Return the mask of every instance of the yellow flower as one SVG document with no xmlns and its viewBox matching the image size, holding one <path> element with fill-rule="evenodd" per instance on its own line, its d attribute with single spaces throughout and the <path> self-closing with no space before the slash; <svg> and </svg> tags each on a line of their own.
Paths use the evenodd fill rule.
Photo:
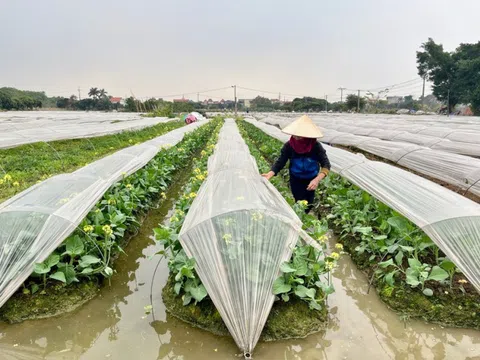
<svg viewBox="0 0 480 360">
<path fill-rule="evenodd" d="M 214 149 L 215 148 L 215 144 L 211 144 L 209 145 L 208 146 L 209 149 Z"/>
<path fill-rule="evenodd" d="M 0 184 L 1 186 L 4 182 L 4 180 L 2 179 L 0 179 Z"/>
<path fill-rule="evenodd" d="M 196 178 L 198 180 L 202 181 L 206 178 L 202 175 L 197 175 Z"/>
<path fill-rule="evenodd" d="M 206 177 L 208 176 L 208 171 L 204 171 L 203 175 Z"/>
<path fill-rule="evenodd" d="M 114 147 L 111 147 L 108 149 L 113 150 L 114 150 Z"/>
<path fill-rule="evenodd" d="M 339 243 L 337 243 L 336 245 L 335 243 L 335 248 L 339 250 L 343 250 L 343 245 Z"/>
<path fill-rule="evenodd" d="M 460 279 L 459 281 L 458 279 L 458 283 L 463 284 L 467 284 L 468 282 L 468 281 L 464 279 Z"/>
<path fill-rule="evenodd" d="M 325 264 L 325 268 L 328 270 L 332 270 L 334 267 L 334 263 L 332 262 L 328 262 L 328 260 Z"/>
<path fill-rule="evenodd" d="M 194 192 L 192 192 L 187 196 L 192 199 L 196 197 L 198 195 Z"/>
<path fill-rule="evenodd" d="M 303 206 L 307 206 L 308 204 L 309 203 L 305 200 L 301 200 L 300 202 L 299 200 L 299 204 Z"/>
<path fill-rule="evenodd" d="M 171 219 L 171 222 L 178 222 L 179 220 L 176 216 L 172 216 L 174 217 L 171 217 L 170 221 Z"/>
<path fill-rule="evenodd" d="M 340 256 L 337 252 L 333 252 L 330 256 L 331 257 L 335 260 L 338 260 Z"/>
<path fill-rule="evenodd" d="M 185 151 L 184 148 L 178 148 L 179 153 L 180 152 L 184 152 Z"/>
<path fill-rule="evenodd" d="M 201 170 L 199 168 L 195 168 L 194 171 L 195 174 L 201 174 Z"/>
<path fill-rule="evenodd" d="M 319 242 L 324 243 L 328 240 L 328 237 L 325 235 L 323 235 L 319 237 L 318 240 Z"/>
<path fill-rule="evenodd" d="M 177 209 L 176 212 L 178 215 L 183 216 L 185 214 L 181 209 Z"/>
<path fill-rule="evenodd" d="M 133 185 L 132 184 L 128 184 L 127 183 L 126 188 L 130 190 L 133 189 Z"/>
<path fill-rule="evenodd" d="M 85 233 L 88 233 L 93 232 L 94 228 L 94 227 L 90 225 L 85 225 L 83 229 Z"/>
<path fill-rule="evenodd" d="M 232 235 L 230 234 L 224 234 L 222 238 L 223 238 L 223 239 L 226 243 L 227 245 L 231 243 Z"/>
<path fill-rule="evenodd" d="M 12 185 L 15 187 L 19 187 L 20 185 L 18 181 L 15 181 L 15 183 L 14 181 Z"/>
<path fill-rule="evenodd" d="M 113 232 L 112 228 L 108 225 L 104 225 L 102 228 L 103 232 L 108 236 L 112 234 Z"/>
<path fill-rule="evenodd" d="M 252 218 L 254 221 L 258 221 L 263 219 L 263 214 L 259 212 L 255 212 L 252 214 Z"/>
<path fill-rule="evenodd" d="M 6 183 L 7 182 L 11 181 L 12 179 L 11 175 L 7 174 L 3 177 L 3 179 Z"/>
<path fill-rule="evenodd" d="M 161 193 L 161 198 L 164 199 L 166 199 L 166 193 L 164 192 Z"/>
<path fill-rule="evenodd" d="M 207 155 L 206 151 L 204 150 L 201 151 L 201 155 L 203 158 L 206 154 Z"/>
<path fill-rule="evenodd" d="M 131 139 L 128 140 L 129 143 L 133 143 L 133 140 Z"/>
<path fill-rule="evenodd" d="M 116 203 L 115 199 L 109 199 L 108 202 L 109 205 L 115 205 Z"/>
</svg>

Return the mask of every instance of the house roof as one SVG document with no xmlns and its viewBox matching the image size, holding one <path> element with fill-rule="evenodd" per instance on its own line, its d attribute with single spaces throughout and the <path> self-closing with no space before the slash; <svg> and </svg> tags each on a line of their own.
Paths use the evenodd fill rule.
<svg viewBox="0 0 480 360">
<path fill-rule="evenodd" d="M 122 99 L 121 97 L 110 97 L 110 102 L 113 103 L 120 103 Z"/>
</svg>

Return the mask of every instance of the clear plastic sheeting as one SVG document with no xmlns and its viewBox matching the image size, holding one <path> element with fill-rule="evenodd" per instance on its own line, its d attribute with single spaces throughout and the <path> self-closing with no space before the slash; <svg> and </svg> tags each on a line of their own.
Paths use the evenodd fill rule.
<svg viewBox="0 0 480 360">
<path fill-rule="evenodd" d="M 332 170 L 350 181 L 400 213 L 420 227 L 458 267 L 480 292 L 480 226 L 480 205 L 443 187 L 423 178 L 393 166 L 380 162 L 367 160 L 363 155 L 351 153 L 341 149 L 324 145 L 332 166 Z M 281 132 L 278 128 L 250 119 L 245 119 L 268 134 L 282 141 L 287 141 L 289 136 Z"/>
<path fill-rule="evenodd" d="M 361 135 L 356 135 L 344 132 L 346 126 L 341 126 L 334 130 L 321 127 L 324 137 L 319 140 L 325 143 L 354 147 L 396 163 L 401 166 L 438 180 L 455 186 L 464 193 L 469 192 L 480 197 L 480 159 L 433 149 L 425 146 L 434 144 L 425 140 L 422 147 L 418 134 L 403 135 L 405 140 L 411 137 L 418 140 L 418 144 L 402 142 L 399 136 L 394 136 L 391 141 L 368 137 L 372 133 L 370 128 L 364 128 Z M 291 117 L 267 116 L 260 121 L 270 124 L 278 125 L 282 128 L 295 119 Z M 386 132 L 389 130 L 374 130 L 374 133 Z M 439 140 L 435 138 L 435 142 Z"/>
<path fill-rule="evenodd" d="M 115 113 L 93 112 L 77 112 L 43 111 L 39 112 L 31 111 L 26 112 L 10 112 L 0 113 L 0 148 L 8 148 L 30 143 L 90 137 L 112 134 L 128 130 L 136 130 L 173 120 L 166 118 L 145 118 L 136 113 Z"/>
<path fill-rule="evenodd" d="M 312 120 L 320 127 L 331 130 L 385 140 L 416 144 L 433 149 L 469 156 L 480 157 L 480 117 L 457 117 L 449 118 L 442 116 L 414 116 L 408 115 L 396 116 L 353 114 L 310 114 Z M 267 114 L 268 118 L 272 119 L 283 128 L 296 118 L 289 114 L 280 115 L 275 114 Z"/>
<path fill-rule="evenodd" d="M 0 308 L 32 272 L 35 263 L 43 262 L 73 231 L 110 186 L 125 176 L 133 173 L 145 165 L 165 146 L 175 145 L 182 140 L 185 133 L 192 131 L 207 122 L 203 122 L 177 129 L 142 144 L 126 148 L 90 164 L 72 173 L 55 176 L 18 194 L 0 205 L 0 285 Z"/>
<path fill-rule="evenodd" d="M 180 233 L 181 244 L 188 256 L 196 259 L 196 270 L 221 316 L 239 348 L 246 354 L 252 353 L 262 331 L 274 301 L 272 290 L 274 280 L 278 277 L 281 263 L 288 260 L 299 237 L 305 237 L 300 220 L 290 206 L 272 185 L 260 176 L 256 164 L 240 134 L 234 120 L 227 119 L 219 135 L 219 140 L 214 154 L 210 157 L 208 165 L 208 177 L 200 189 L 187 215 Z"/>
</svg>

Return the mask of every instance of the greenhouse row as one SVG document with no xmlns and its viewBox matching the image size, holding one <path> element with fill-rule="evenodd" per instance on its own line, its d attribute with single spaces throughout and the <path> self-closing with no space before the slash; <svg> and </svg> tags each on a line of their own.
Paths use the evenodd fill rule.
<svg viewBox="0 0 480 360">
<path fill-rule="evenodd" d="M 72 173 L 58 175 L 37 184 L 11 198 L 0 205 L 0 240 L 3 250 L 0 256 L 0 308 L 32 272 L 34 264 L 43 262 L 74 230 L 95 204 L 114 183 L 145 166 L 162 148 L 172 146 L 181 141 L 184 135 L 207 123 L 203 122 L 173 130 L 167 134 L 137 145 L 126 148 L 90 164 Z"/>
<path fill-rule="evenodd" d="M 480 270 L 478 266 L 480 258 L 480 205 L 439 185 L 396 167 L 380 162 L 367 160 L 363 155 L 356 154 L 334 147 L 324 145 L 331 161 L 333 170 L 400 213 L 409 219 L 424 231 L 462 271 L 475 287 L 480 291 Z M 280 131 L 277 127 L 260 122 L 250 118 L 246 120 L 264 131 L 268 134 L 284 142 L 288 140 L 289 136 Z"/>
<path fill-rule="evenodd" d="M 137 130 L 169 121 L 172 119 L 158 117 L 154 118 L 145 118 L 133 113 L 99 113 L 91 114 L 87 112 L 83 113 L 61 112 L 44 112 L 40 117 L 36 114 L 25 112 L 20 112 L 13 115 L 10 113 L 0 113 L 0 148 L 9 148 L 31 143 L 40 142 L 46 142 L 65 139 L 84 138 L 118 133 L 128 130 Z"/>
<path fill-rule="evenodd" d="M 452 185 L 464 194 L 468 192 L 480 197 L 480 159 L 439 150 L 432 149 L 427 147 L 409 143 L 397 138 L 390 140 L 383 140 L 368 136 L 356 135 L 338 130 L 332 130 L 329 128 L 321 128 L 324 135 L 321 141 L 328 144 L 333 144 L 356 148 L 379 157 L 390 161 L 413 171 Z M 292 118 L 281 117 L 270 115 L 260 121 L 270 124 L 278 125 L 283 128 L 291 122 Z M 480 144 L 462 143 L 468 147 L 474 145 L 480 148 Z M 480 132 L 478 136 L 478 141 L 480 141 Z M 407 139 L 411 136 L 408 134 Z"/>
</svg>

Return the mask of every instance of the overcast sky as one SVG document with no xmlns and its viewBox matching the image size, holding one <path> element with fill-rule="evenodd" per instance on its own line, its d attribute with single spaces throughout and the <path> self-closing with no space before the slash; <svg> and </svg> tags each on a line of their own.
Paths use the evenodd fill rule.
<svg viewBox="0 0 480 360">
<path fill-rule="evenodd" d="M 476 42 L 480 40 L 480 0 L 401 0 L 297 0 L 245 0 L 241 1 L 219 0 L 184 0 L 180 1 L 142 0 L 83 0 L 77 1 L 55 0 L 0 0 L 0 86 L 13 86 L 21 89 L 44 90 L 51 96 L 76 94 L 79 85 L 84 96 L 91 86 L 103 88 L 111 95 L 124 97 L 132 92 L 138 97 L 175 95 L 237 85 L 242 87 L 275 92 L 262 94 L 272 98 L 282 94 L 322 96 L 327 94 L 332 101 L 339 97 L 338 87 L 369 89 L 416 79 L 415 51 L 431 36 L 451 51 L 462 42 Z M 399 88 L 391 93 L 421 95 L 421 80 Z M 205 94 L 214 97 L 232 98 L 233 90 L 227 89 Z M 259 93 L 238 89 L 238 98 L 251 98 Z M 187 96 L 196 99 L 196 93 Z"/>
</svg>

